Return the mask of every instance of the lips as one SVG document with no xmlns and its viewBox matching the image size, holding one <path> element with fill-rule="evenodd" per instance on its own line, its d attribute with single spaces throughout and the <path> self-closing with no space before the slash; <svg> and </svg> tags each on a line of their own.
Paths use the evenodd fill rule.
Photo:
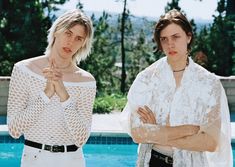
<svg viewBox="0 0 235 167">
<path fill-rule="evenodd" d="M 70 48 L 66 47 L 63 47 L 63 50 L 67 53 L 71 53 L 72 52 Z"/>
<path fill-rule="evenodd" d="M 175 51 L 169 51 L 168 54 L 172 56 L 174 56 L 178 53 Z"/>
</svg>

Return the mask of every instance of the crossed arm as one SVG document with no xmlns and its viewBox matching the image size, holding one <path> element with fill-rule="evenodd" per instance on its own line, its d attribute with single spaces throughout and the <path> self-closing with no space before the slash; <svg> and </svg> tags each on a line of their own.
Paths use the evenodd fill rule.
<svg viewBox="0 0 235 167">
<path fill-rule="evenodd" d="M 215 125 L 208 127 L 203 130 L 199 126 L 193 125 L 170 126 L 169 125 L 163 126 L 157 124 L 155 117 L 152 111 L 146 106 L 142 108 L 138 108 L 137 113 L 139 117 L 143 124 L 137 127 L 133 127 L 131 124 L 131 133 L 133 140 L 137 143 L 151 143 L 155 144 L 168 146 L 193 151 L 208 151 L 212 152 L 216 150 L 218 143 L 218 131 L 217 133 L 218 128 L 216 125 L 220 126 L 220 121 L 217 121 Z M 132 113 L 131 118 L 132 119 L 134 118 L 136 113 Z M 131 119 L 131 123 L 133 122 Z"/>
</svg>

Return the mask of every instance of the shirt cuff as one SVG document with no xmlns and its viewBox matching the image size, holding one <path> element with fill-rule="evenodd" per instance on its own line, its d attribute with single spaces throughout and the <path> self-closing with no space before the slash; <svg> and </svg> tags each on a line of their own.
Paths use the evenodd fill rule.
<svg viewBox="0 0 235 167">
<path fill-rule="evenodd" d="M 42 98 L 45 103 L 49 103 L 50 102 L 50 98 L 48 98 L 48 97 L 43 90 L 42 92 L 39 93 L 41 94 L 39 94 L 41 98 Z"/>
</svg>

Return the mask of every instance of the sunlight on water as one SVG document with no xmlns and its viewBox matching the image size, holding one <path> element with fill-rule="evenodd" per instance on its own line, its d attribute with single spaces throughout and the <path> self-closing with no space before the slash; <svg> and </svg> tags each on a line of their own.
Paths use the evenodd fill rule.
<svg viewBox="0 0 235 167">
<path fill-rule="evenodd" d="M 133 167 L 135 163 L 137 155 L 137 145 L 110 145 L 96 144 L 98 145 L 92 144 L 88 144 L 84 146 L 84 154 L 86 161 L 87 167 L 102 167 L 106 166 L 119 167 Z M 15 143 L 1 143 L 0 146 L 0 166 L 3 167 L 18 167 L 20 166 L 20 162 L 23 146 L 23 144 Z M 108 161 L 104 161 L 105 158 Z"/>
</svg>

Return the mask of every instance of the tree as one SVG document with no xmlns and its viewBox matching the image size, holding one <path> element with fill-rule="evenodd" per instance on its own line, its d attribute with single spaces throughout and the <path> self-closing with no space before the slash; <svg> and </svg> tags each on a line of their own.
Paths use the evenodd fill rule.
<svg viewBox="0 0 235 167">
<path fill-rule="evenodd" d="M 233 17 L 233 21 L 235 21 L 235 15 L 234 17 L 235 13 L 235 1 L 233 0 L 227 0 L 226 10 L 226 14 L 227 16 L 231 15 Z"/>
<path fill-rule="evenodd" d="M 202 51 L 206 55 L 208 59 L 208 63 L 206 67 L 209 71 L 213 72 L 218 75 L 224 76 L 228 76 L 232 74 L 233 73 L 232 69 L 234 68 L 233 62 L 235 62 L 235 54 L 233 58 L 234 50 L 233 43 L 234 37 L 232 32 L 234 32 L 231 27 L 232 23 L 229 17 L 226 12 L 226 1 L 224 0 L 220 0 L 218 3 L 217 10 L 218 14 L 217 16 L 213 15 L 214 19 L 213 24 L 207 28 L 203 28 L 196 38 L 195 43 L 194 51 Z M 235 73 L 235 68 L 234 71 Z"/>
<path fill-rule="evenodd" d="M 229 34 L 230 25 L 230 21 L 226 15 L 226 5 L 225 0 L 220 0 L 218 3 L 217 12 L 218 10 L 218 16 L 214 16 L 214 21 L 212 26 L 210 30 L 210 35 L 209 42 L 212 49 L 212 51 L 209 56 L 209 61 L 212 65 L 211 67 L 210 65 L 210 70 L 214 72 L 219 75 L 222 75 L 227 76 L 232 74 L 232 68 L 233 64 L 232 60 L 233 46 L 233 42 L 231 36 L 231 34 Z"/>
<path fill-rule="evenodd" d="M 153 54 L 152 50 L 153 46 L 152 46 L 150 41 L 149 43 L 147 38 L 146 40 L 146 35 L 143 29 L 140 29 L 140 31 L 134 34 L 139 34 L 134 37 L 130 39 L 132 39 L 132 43 L 130 52 L 126 52 L 128 53 L 127 64 L 128 64 L 127 69 L 128 76 L 127 79 L 127 83 L 129 87 L 132 84 L 138 73 L 148 66 L 151 62 L 150 58 L 154 59 L 153 61 L 155 61 L 154 54 Z M 128 41 L 129 44 L 131 41 Z M 134 41 L 136 42 L 133 42 Z"/>
<path fill-rule="evenodd" d="M 124 40 L 125 32 L 125 21 L 127 16 L 126 11 L 127 0 L 122 1 L 124 2 L 122 15 L 121 22 L 121 30 L 120 28 L 121 34 L 121 51 L 122 59 L 121 57 L 122 62 L 122 66 L 121 81 L 121 86 L 120 88 L 122 93 L 125 93 L 125 86 L 126 88 L 125 84 L 126 76 L 125 59 L 126 55 L 125 54 L 125 38 Z"/>
<path fill-rule="evenodd" d="M 199 62 L 204 61 L 199 58 L 201 57 L 197 57 L 197 53 L 203 52 L 206 57 L 208 58 L 208 54 L 209 56 L 212 51 L 211 48 L 209 41 L 209 36 L 210 28 L 205 26 L 206 27 L 204 27 L 197 33 L 195 33 L 195 37 L 194 44 L 192 51 L 192 54 L 191 54 L 193 57 L 195 62 L 199 64 L 201 65 L 202 64 L 197 62 Z M 207 62 L 203 62 L 204 64 L 203 66 L 209 70 L 208 65 L 212 63 Z"/>
<path fill-rule="evenodd" d="M 177 10 L 181 11 L 181 8 L 179 6 L 179 0 L 172 0 L 171 2 L 167 2 L 167 6 L 165 8 L 165 12 L 167 12 L 173 9 L 177 9 Z"/>
<path fill-rule="evenodd" d="M 129 43 L 126 43 L 126 34 L 128 33 L 127 31 L 131 32 L 132 30 L 132 25 L 130 19 L 130 13 L 128 9 L 127 8 L 127 0 L 123 0 L 123 9 L 120 20 L 119 19 L 120 23 L 121 45 L 121 82 L 120 89 L 122 93 L 125 93 L 126 91 L 126 76 L 127 78 L 126 71 L 126 48 Z"/>
<path fill-rule="evenodd" d="M 97 83 L 98 94 L 99 93 L 104 92 L 109 93 L 113 90 L 115 90 L 115 86 L 117 78 L 114 77 L 115 66 L 114 66 L 117 53 L 115 45 L 119 42 L 114 42 L 115 37 L 115 33 L 108 23 L 108 18 L 111 16 L 105 12 L 103 12 L 102 16 L 97 19 L 96 19 L 94 15 L 92 15 L 92 19 L 94 26 L 94 38 L 95 36 L 93 43 L 92 52 L 90 56 L 83 62 L 81 62 L 80 67 L 92 73 L 96 79 Z"/>
<path fill-rule="evenodd" d="M 235 74 L 235 30 L 234 32 L 235 26 L 235 1 L 233 0 L 227 0 L 226 13 L 227 19 L 228 17 L 229 22 L 230 26 L 229 24 L 228 32 L 230 35 L 233 42 L 232 57 L 233 61 L 232 74 Z"/>
<path fill-rule="evenodd" d="M 16 1 L 2 0 L 1 2 L 0 19 L 0 55 L 0 75 L 10 75 L 12 68 L 13 64 L 18 61 L 43 54 L 45 48 L 47 44 L 47 31 L 51 25 L 51 18 L 49 17 L 50 9 L 55 9 L 54 4 L 64 3 L 66 0 L 46 0 L 48 1 L 38 0 L 28 1 L 24 0 L 20 1 Z M 48 9 L 48 15 L 46 15 L 44 9 Z"/>
</svg>

